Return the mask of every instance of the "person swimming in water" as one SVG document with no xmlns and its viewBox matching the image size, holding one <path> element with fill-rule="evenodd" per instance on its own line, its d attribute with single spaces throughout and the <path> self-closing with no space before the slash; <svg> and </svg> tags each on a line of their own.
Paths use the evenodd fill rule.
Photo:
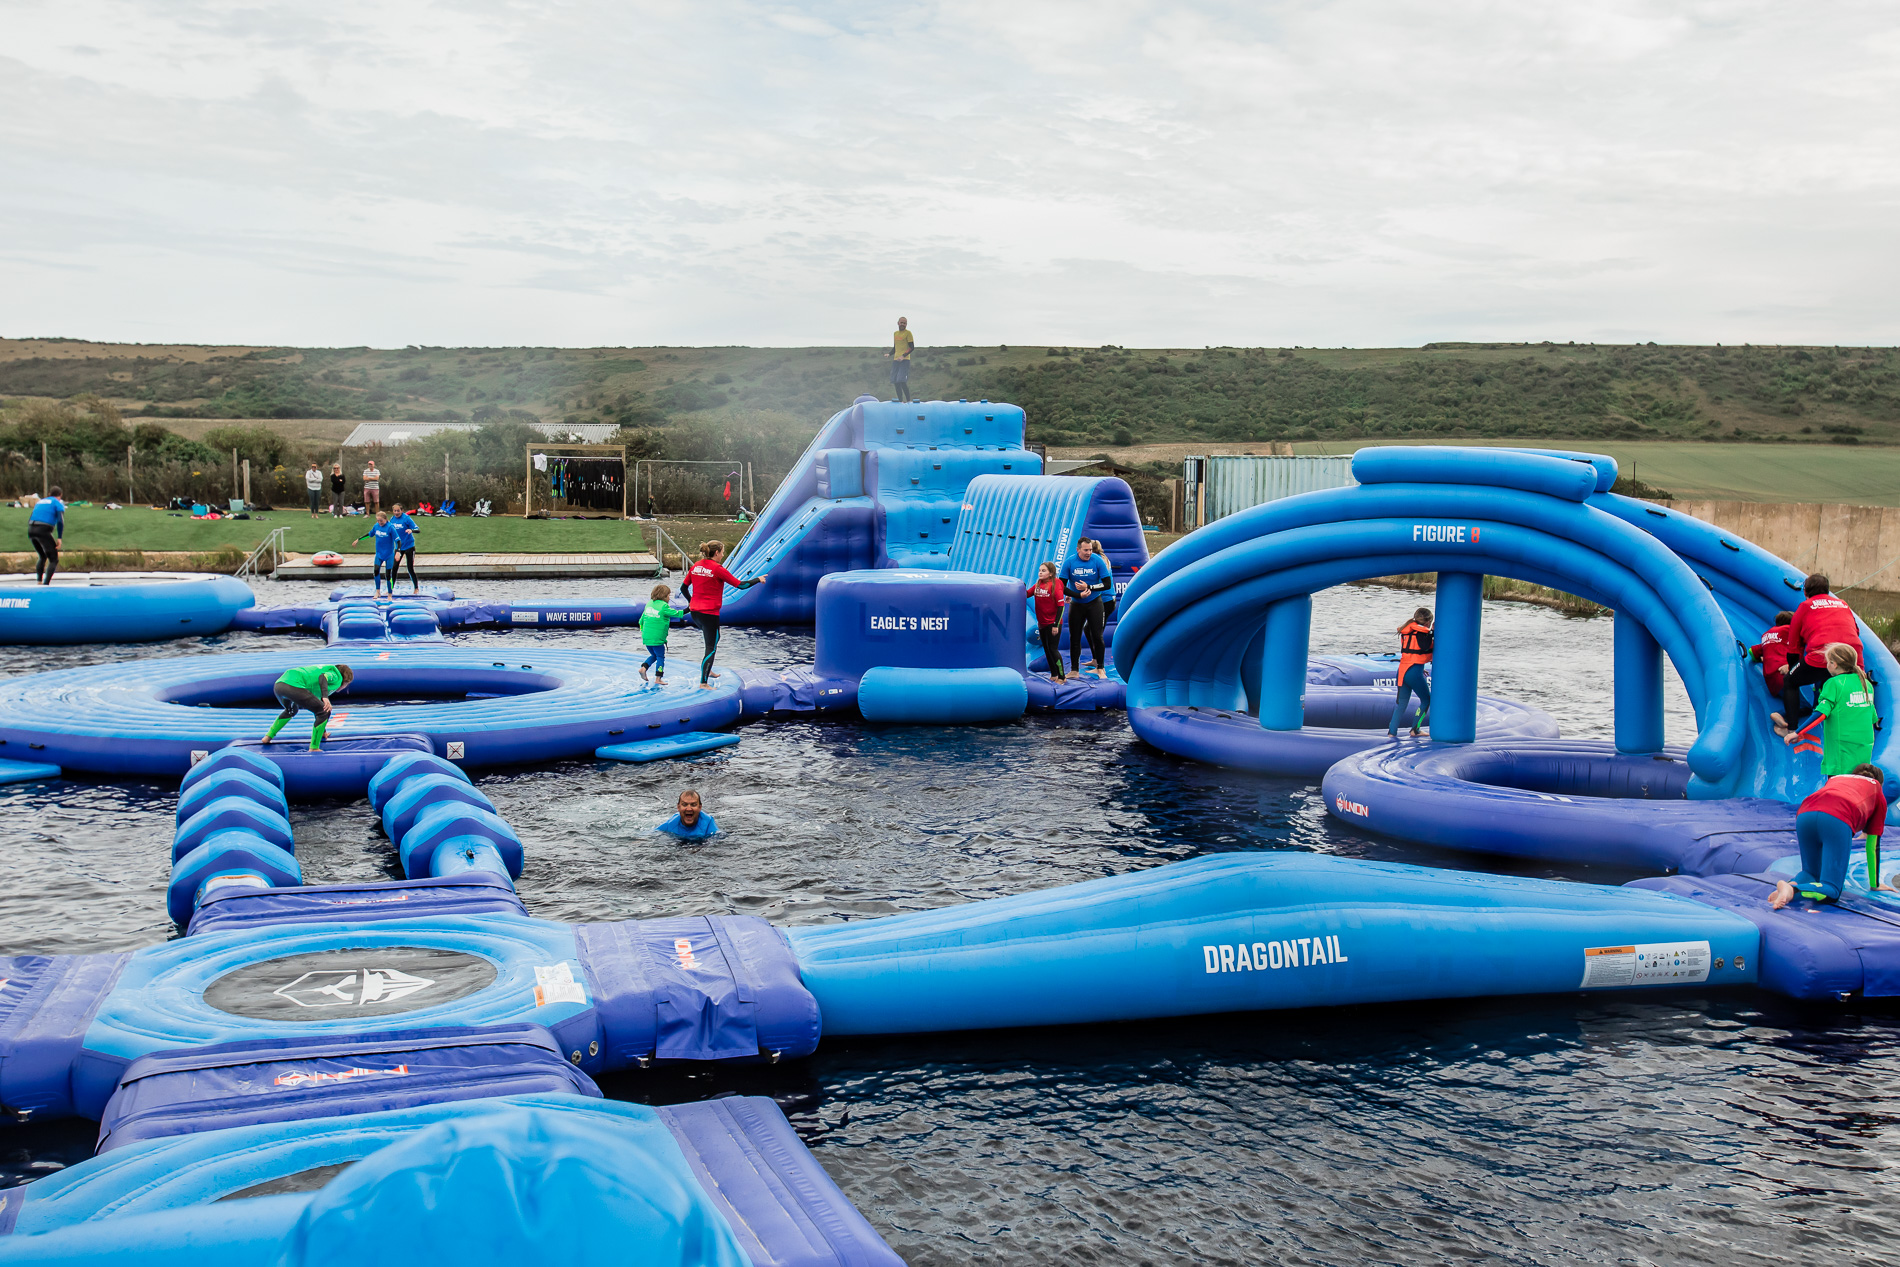
<svg viewBox="0 0 1900 1267">
<path fill-rule="evenodd" d="M 707 838 L 717 832 L 717 824 L 711 815 L 704 812 L 701 795 L 695 788 L 683 789 L 677 799 L 675 816 L 659 826 L 657 830 L 677 838 L 695 840 Z"/>
<path fill-rule="evenodd" d="M 287 670 L 274 683 L 273 692 L 283 711 L 270 727 L 264 739 L 265 744 L 271 742 L 282 728 L 301 710 L 311 711 L 314 721 L 310 745 L 310 751 L 320 751 L 332 714 L 331 697 L 349 686 L 353 680 L 353 670 L 348 664 L 308 666 Z"/>
</svg>

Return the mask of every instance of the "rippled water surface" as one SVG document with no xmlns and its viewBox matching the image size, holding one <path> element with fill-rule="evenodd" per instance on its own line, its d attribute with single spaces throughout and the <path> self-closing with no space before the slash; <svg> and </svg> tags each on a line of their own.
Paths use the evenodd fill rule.
<svg viewBox="0 0 1900 1267">
<path fill-rule="evenodd" d="M 1798 1007 L 1761 993 L 1460 1001 L 898 1040 L 829 1041 L 807 1062 L 755 1071 L 610 1077 L 608 1094 L 663 1103 L 734 1091 L 774 1095 L 846 1193 L 910 1263 L 1429 1263 L 1482 1258 L 1517 1263 L 1877 1262 L 1894 1236 L 1900 1026 L 1887 1010 Z M 1313 786 L 1188 765 L 1135 743 L 1119 713 L 958 730 L 797 721 L 747 726 L 742 744 L 690 762 L 635 766 L 575 762 L 478 778 L 529 848 L 521 892 L 534 914 L 571 921 L 730 910 L 805 925 L 1017 893 L 1225 850 L 1299 849 L 1482 869 L 1498 861 L 1381 842 L 1328 821 Z M 9 883 L 0 887 L 0 953 L 134 949 L 171 935 L 162 913 L 175 789 L 153 784 L 75 781 L 0 790 Z M 1487 605 L 1483 689 L 1539 704 L 1576 737 L 1610 735 L 1611 623 L 1496 602 Z M 393 877 L 394 856 L 363 803 L 297 807 L 298 855 L 313 882 Z M 1368 586 L 1316 597 L 1314 651 L 1385 650 L 1418 596 Z M 151 648 L 0 649 L 0 672 L 287 646 L 283 637 L 231 636 Z M 90 1126 L 52 1123 L 0 1133 L 0 1170 L 27 1178 L 88 1155 Z M 686 783 L 700 787 L 723 830 L 708 844 L 686 846 L 651 833 Z M 734 630 L 723 645 L 726 661 L 779 667 L 811 659 L 808 634 Z M 543 635 L 473 634 L 463 641 L 635 646 L 633 629 Z M 1524 862 L 1525 873 L 1616 883 L 1629 874 Z M 1693 737 L 1688 701 L 1671 678 L 1668 713 L 1672 742 Z M 515 598 L 552 592 L 547 584 L 468 583 L 464 594 Z M 263 583 L 263 603 L 309 602 L 322 586 Z M 696 638 L 679 632 L 673 650 L 685 662 Z"/>
</svg>

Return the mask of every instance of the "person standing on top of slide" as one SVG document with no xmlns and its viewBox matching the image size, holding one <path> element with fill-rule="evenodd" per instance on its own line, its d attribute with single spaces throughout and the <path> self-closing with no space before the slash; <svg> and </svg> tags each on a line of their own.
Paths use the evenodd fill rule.
<svg viewBox="0 0 1900 1267">
<path fill-rule="evenodd" d="M 897 328 L 893 336 L 893 347 L 889 354 L 891 359 L 890 377 L 898 402 L 911 402 L 908 381 L 914 344 L 914 338 L 907 327 L 907 317 L 900 317 L 897 321 Z"/>
<path fill-rule="evenodd" d="M 36 577 L 40 585 L 51 585 L 57 569 L 60 544 L 63 539 L 63 513 L 65 508 L 59 487 L 51 487 L 48 496 L 38 500 L 33 507 L 28 522 L 29 540 L 37 554 Z"/>
<path fill-rule="evenodd" d="M 1781 910 L 1798 896 L 1821 902 L 1837 901 L 1845 881 L 1854 833 L 1866 833 L 1865 859 L 1868 887 L 1892 890 L 1893 886 L 1880 884 L 1879 843 L 1888 809 L 1884 791 L 1885 771 L 1873 764 L 1861 764 L 1848 773 L 1831 777 L 1822 789 L 1805 798 L 1798 806 L 1796 824 L 1802 867 L 1792 881 L 1778 881 L 1768 905 Z"/>
<path fill-rule="evenodd" d="M 310 514 L 313 519 L 319 516 L 324 477 L 319 465 L 315 460 L 311 460 L 305 475 Z"/>
<path fill-rule="evenodd" d="M 701 630 L 705 647 L 701 668 L 701 689 L 713 689 L 710 680 L 718 643 L 724 586 L 730 585 L 742 590 L 767 581 L 764 575 L 743 581 L 732 575 L 720 562 L 725 552 L 724 543 L 710 539 L 700 546 L 702 558 L 691 567 L 682 581 L 682 592 L 688 596 L 691 621 Z"/>
<path fill-rule="evenodd" d="M 1789 627 L 1790 643 L 1802 656 L 1798 662 L 1791 657 L 1782 692 L 1783 712 L 1770 715 L 1779 734 L 1800 728 L 1812 710 L 1802 694 L 1802 687 L 1824 683 L 1831 673 L 1826 664 L 1826 649 L 1832 643 L 1845 643 L 1853 648 L 1858 662 L 1865 658 L 1856 618 L 1849 605 L 1829 592 L 1830 578 L 1818 573 L 1806 577 L 1804 601 L 1795 609 Z"/>
<path fill-rule="evenodd" d="M 380 473 L 373 458 L 370 458 L 362 476 L 363 490 L 366 510 L 371 513 L 378 512 L 380 504 L 380 495 L 379 491 Z"/>
<path fill-rule="evenodd" d="M 359 543 L 367 537 L 374 537 L 374 590 L 377 597 L 382 596 L 385 573 L 388 577 L 389 593 L 393 599 L 393 588 L 395 581 L 395 543 L 399 532 L 390 524 L 388 513 L 379 511 L 374 525 L 369 531 L 355 539 L 352 544 Z"/>
<path fill-rule="evenodd" d="M 1398 627 L 1401 647 L 1396 704 L 1388 728 L 1388 736 L 1394 738 L 1410 697 L 1415 694 L 1419 700 L 1419 710 L 1410 727 L 1410 736 L 1418 737 L 1422 727 L 1429 724 L 1431 695 L 1424 667 L 1431 662 L 1434 642 L 1432 610 L 1422 607 L 1416 609 L 1413 618 Z"/>
<path fill-rule="evenodd" d="M 325 737 L 332 710 L 331 696 L 347 688 L 353 680 L 353 669 L 348 664 L 309 666 L 287 670 L 274 684 L 273 693 L 284 710 L 270 727 L 264 739 L 266 745 L 301 708 L 312 712 L 314 721 L 309 750 L 318 752 Z"/>
<path fill-rule="evenodd" d="M 1112 567 L 1106 556 L 1095 552 L 1095 543 L 1087 538 L 1079 538 L 1075 555 L 1063 563 L 1057 574 L 1069 596 L 1070 675 L 1081 675 L 1080 656 L 1082 642 L 1085 636 L 1094 660 L 1092 674 L 1098 678 L 1106 676 L 1105 615 L 1104 595 L 1113 593 Z"/>
<path fill-rule="evenodd" d="M 1761 641 L 1749 649 L 1750 658 L 1762 665 L 1763 680 L 1771 696 L 1780 699 L 1791 656 L 1796 653 L 1788 627 L 1793 617 L 1791 612 L 1784 610 L 1776 614 L 1774 626 L 1761 635 Z"/>
<path fill-rule="evenodd" d="M 414 564 L 415 533 L 419 531 L 419 525 L 406 513 L 403 502 L 394 503 L 394 514 L 389 523 L 396 531 L 395 551 L 397 556 L 390 570 L 390 592 L 392 597 L 398 567 L 406 562 L 414 593 L 419 593 L 419 585 Z"/>
</svg>

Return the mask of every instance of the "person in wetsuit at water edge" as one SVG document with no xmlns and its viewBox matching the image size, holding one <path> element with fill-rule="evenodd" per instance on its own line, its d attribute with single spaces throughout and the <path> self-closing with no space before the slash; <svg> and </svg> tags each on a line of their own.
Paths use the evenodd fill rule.
<svg viewBox="0 0 1900 1267">
<path fill-rule="evenodd" d="M 395 544 L 396 559 L 390 570 L 390 592 L 392 596 L 398 568 L 406 562 L 414 593 L 419 593 L 419 582 L 416 575 L 414 558 L 415 546 L 415 535 L 420 528 L 406 512 L 403 503 L 397 502 L 394 506 L 394 516 L 388 521 L 397 534 Z"/>
<path fill-rule="evenodd" d="M 1388 726 L 1388 736 L 1395 738 L 1410 697 L 1415 694 L 1419 700 L 1419 710 L 1410 727 L 1410 736 L 1418 737 L 1422 727 L 1429 724 L 1431 694 L 1424 666 L 1432 661 L 1434 640 L 1432 610 L 1421 607 L 1415 610 L 1414 617 L 1400 626 L 1397 631 L 1401 641 L 1401 651 L 1395 708 Z"/>
<path fill-rule="evenodd" d="M 288 721 L 301 709 L 310 710 L 314 719 L 310 750 L 319 751 L 329 726 L 332 708 L 331 696 L 347 688 L 353 680 L 353 668 L 345 664 L 309 666 L 288 670 L 274 683 L 273 692 L 283 711 L 270 727 L 264 739 L 265 744 L 271 742 Z"/>
<path fill-rule="evenodd" d="M 364 534 L 356 538 L 352 544 L 359 543 L 367 537 L 374 537 L 374 592 L 379 599 L 383 592 L 384 576 L 388 577 L 389 594 L 392 599 L 395 580 L 396 542 L 400 532 L 390 523 L 388 512 L 378 511 L 376 523 Z"/>
<path fill-rule="evenodd" d="M 1106 651 L 1104 634 L 1106 614 L 1104 596 L 1113 597 L 1112 566 L 1105 554 L 1096 553 L 1096 542 L 1087 538 L 1079 538 L 1075 555 L 1064 562 L 1057 573 L 1069 596 L 1070 674 L 1080 676 L 1081 647 L 1085 636 L 1094 661 L 1091 672 L 1097 677 L 1106 677 Z"/>
<path fill-rule="evenodd" d="M 682 581 L 681 590 L 688 597 L 691 620 L 702 632 L 705 648 L 701 666 L 701 689 L 712 689 L 710 679 L 718 645 L 724 586 L 730 585 L 742 590 L 766 581 L 765 575 L 742 581 L 729 572 L 720 561 L 725 553 L 724 542 L 709 539 L 700 546 L 702 558 L 691 567 Z"/>
</svg>

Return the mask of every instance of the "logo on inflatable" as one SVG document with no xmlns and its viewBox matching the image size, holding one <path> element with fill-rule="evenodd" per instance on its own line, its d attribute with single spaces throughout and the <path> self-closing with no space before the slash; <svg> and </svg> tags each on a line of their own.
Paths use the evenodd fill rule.
<svg viewBox="0 0 1900 1267">
<path fill-rule="evenodd" d="M 1478 543 L 1480 539 L 1480 527 L 1475 525 L 1445 524 L 1413 524 L 1412 538 L 1413 542 L 1459 544 Z"/>
<path fill-rule="evenodd" d="M 405 973 L 397 969 L 364 968 L 347 970 L 306 973 L 272 993 L 302 1007 L 356 1006 L 403 999 L 427 989 L 435 984 L 433 980 Z"/>
<path fill-rule="evenodd" d="M 203 989 L 204 1003 L 227 1014 L 268 1021 L 307 1023 L 313 1011 L 333 1009 L 352 1018 L 391 1015 L 444 1006 L 494 984 L 498 976 L 495 963 L 481 955 L 427 946 L 397 945 L 307 952 L 245 964 L 228 971 Z"/>
<path fill-rule="evenodd" d="M 1349 800 L 1342 796 L 1335 796 L 1335 805 L 1339 812 L 1369 818 L 1370 814 L 1369 807 L 1365 804 Z"/>
</svg>

